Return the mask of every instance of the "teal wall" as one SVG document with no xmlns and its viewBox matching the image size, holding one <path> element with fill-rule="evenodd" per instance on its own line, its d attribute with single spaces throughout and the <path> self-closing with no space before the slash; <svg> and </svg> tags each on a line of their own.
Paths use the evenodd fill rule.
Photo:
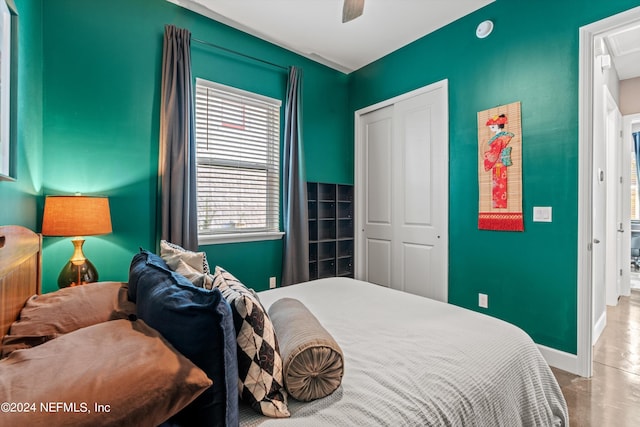
<svg viewBox="0 0 640 427">
<path fill-rule="evenodd" d="M 0 224 L 21 224 L 39 231 L 43 195 L 80 192 L 110 196 L 114 232 L 106 236 L 86 238 L 85 250 L 105 280 L 127 280 L 129 260 L 139 247 L 155 248 L 160 72 L 163 27 L 167 23 L 190 29 L 195 37 L 279 64 L 304 67 L 304 131 L 307 174 L 309 181 L 353 183 L 353 111 L 442 79 L 449 79 L 450 112 L 450 240 L 449 302 L 476 310 L 478 292 L 488 293 L 490 308 L 485 312 L 523 327 L 538 343 L 576 354 L 578 135 L 578 27 L 638 5 L 638 0 L 572 0 L 552 1 L 500 0 L 348 76 L 161 0 L 68 1 L 16 0 L 21 17 L 17 114 L 18 126 L 17 182 L 0 182 Z M 523 180 L 525 227 L 524 233 L 477 231 L 477 147 L 476 112 L 513 101 L 522 101 L 523 139 Z M 282 99 L 287 78 L 282 71 L 193 44 L 193 75 Z M 202 246 L 212 263 L 226 267 L 249 285 L 264 290 L 269 276 L 280 277 L 281 241 Z M 55 290 L 57 273 L 72 252 L 68 239 L 46 237 L 42 283 L 45 291 Z M 553 223 L 532 223 L 532 206 L 553 206 Z M 477 23 L 491 18 L 497 26 L 490 37 L 481 41 L 474 36 Z"/>
<path fill-rule="evenodd" d="M 640 4 L 637 0 L 564 0 L 560 1 L 498 0 L 492 4 L 350 75 L 352 111 L 443 79 L 449 79 L 450 182 L 449 229 L 449 302 L 487 313 L 520 326 L 538 343 L 574 354 L 577 348 L 578 81 L 579 27 Z M 522 102 L 524 232 L 504 232 L 477 230 L 478 198 L 477 171 L 477 112 L 514 101 Z M 533 206 L 553 206 L 553 223 L 532 222 Z M 475 27 L 486 18 L 495 23 L 494 32 L 486 39 L 475 38 Z M 479 292 L 489 294 L 489 309 L 479 309 L 477 304 Z"/>
<path fill-rule="evenodd" d="M 140 246 L 155 250 L 159 113 L 162 43 L 165 23 L 191 30 L 193 38 L 204 40 L 277 64 L 302 66 L 304 73 L 304 136 L 309 180 L 348 182 L 352 179 L 351 137 L 348 133 L 348 76 L 310 61 L 290 52 L 161 0 L 115 0 L 109 1 L 57 0 L 42 2 L 43 14 L 44 160 L 43 173 L 44 195 L 76 193 L 108 195 L 110 201 L 114 233 L 105 236 L 88 237 L 84 246 L 86 254 L 96 266 L 102 280 L 127 280 L 130 259 Z M 284 100 L 286 85 L 286 71 L 252 62 L 194 42 L 192 46 L 193 75 Z M 275 241 L 204 246 L 211 264 L 224 266 L 248 285 L 260 289 L 268 288 L 268 277 L 276 276 L 280 282 L 282 243 Z M 43 258 L 43 290 L 50 291 L 56 289 L 57 274 L 72 253 L 70 239 L 46 237 Z"/>
<path fill-rule="evenodd" d="M 19 15 L 17 45 L 17 77 L 12 88 L 17 91 L 16 102 L 12 107 L 15 118 L 15 130 L 16 134 L 15 147 L 16 173 L 17 181 L 0 181 L 0 225 L 20 225 L 36 230 L 37 226 L 39 197 L 42 187 L 42 29 L 41 25 L 42 15 L 41 3 L 28 0 L 15 0 Z"/>
</svg>

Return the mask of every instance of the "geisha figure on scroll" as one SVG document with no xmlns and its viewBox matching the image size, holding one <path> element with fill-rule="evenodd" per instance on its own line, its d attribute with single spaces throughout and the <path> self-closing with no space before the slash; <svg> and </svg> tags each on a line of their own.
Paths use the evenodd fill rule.
<svg viewBox="0 0 640 427">
<path fill-rule="evenodd" d="M 493 208 L 507 208 L 507 168 L 512 165 L 511 156 L 511 149 L 508 145 L 515 134 L 503 130 L 507 122 L 507 118 L 505 114 L 501 114 L 492 117 L 485 123 L 495 135 L 488 141 L 488 150 L 484 152 L 484 171 L 491 171 L 492 177 L 492 204 Z"/>
</svg>

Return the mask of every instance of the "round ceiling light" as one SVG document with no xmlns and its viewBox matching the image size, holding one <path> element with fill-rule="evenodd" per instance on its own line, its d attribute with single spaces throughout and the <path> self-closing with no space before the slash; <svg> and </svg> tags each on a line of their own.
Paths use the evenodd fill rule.
<svg viewBox="0 0 640 427">
<path fill-rule="evenodd" d="M 493 29 L 494 25 L 492 21 L 490 20 L 486 20 L 479 24 L 476 30 L 476 36 L 481 39 L 485 38 L 490 35 Z"/>
</svg>

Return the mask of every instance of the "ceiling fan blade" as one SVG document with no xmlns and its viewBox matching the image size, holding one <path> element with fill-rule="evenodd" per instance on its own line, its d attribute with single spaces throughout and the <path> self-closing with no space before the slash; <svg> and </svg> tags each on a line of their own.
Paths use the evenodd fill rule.
<svg viewBox="0 0 640 427">
<path fill-rule="evenodd" d="M 343 9 L 343 13 L 342 22 L 345 23 L 354 19 L 362 15 L 364 7 L 364 0 L 344 0 Z"/>
</svg>

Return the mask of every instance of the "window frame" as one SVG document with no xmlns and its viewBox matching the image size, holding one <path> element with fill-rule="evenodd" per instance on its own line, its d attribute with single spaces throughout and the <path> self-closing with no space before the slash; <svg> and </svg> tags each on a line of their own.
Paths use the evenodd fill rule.
<svg viewBox="0 0 640 427">
<path fill-rule="evenodd" d="M 270 204 L 277 203 L 277 207 L 274 228 L 278 231 L 272 230 L 264 230 L 244 232 L 218 233 L 202 234 L 198 226 L 198 241 L 200 245 L 273 240 L 281 239 L 284 233 L 281 229 L 281 171 L 280 167 L 281 157 L 281 131 L 282 125 L 281 116 L 282 101 L 278 99 L 272 98 L 252 92 L 229 86 L 201 78 L 196 78 L 194 101 L 194 113 L 197 117 L 196 105 L 197 93 L 199 87 L 205 87 L 224 92 L 227 94 L 244 97 L 261 102 L 271 104 L 279 109 L 278 120 L 278 136 L 274 146 L 277 150 L 277 167 L 273 169 L 277 170 L 277 182 L 274 184 L 277 191 L 275 198 L 268 198 L 267 203 Z M 196 147 L 196 181 L 198 181 L 198 169 L 200 164 L 212 164 L 220 166 L 224 166 L 225 161 L 215 162 L 200 162 L 197 147 L 197 126 L 194 126 L 195 135 L 194 140 Z"/>
</svg>

